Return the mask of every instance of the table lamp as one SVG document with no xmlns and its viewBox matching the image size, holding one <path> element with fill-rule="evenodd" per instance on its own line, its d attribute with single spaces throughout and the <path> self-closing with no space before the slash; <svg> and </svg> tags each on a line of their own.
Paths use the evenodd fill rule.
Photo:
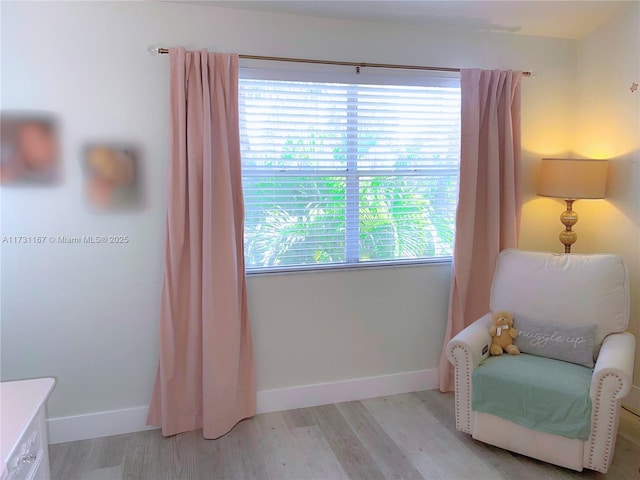
<svg viewBox="0 0 640 480">
<path fill-rule="evenodd" d="M 577 241 L 577 233 L 571 229 L 578 222 L 578 214 L 572 210 L 573 201 L 580 199 L 600 199 L 605 197 L 608 162 L 604 160 L 580 159 L 556 159 L 546 158 L 542 160 L 538 178 L 537 194 L 543 196 L 561 198 L 565 200 L 567 208 L 560 216 L 560 220 L 565 226 L 565 230 L 560 233 L 559 238 L 565 247 L 565 253 L 570 253 L 572 244 Z"/>
</svg>

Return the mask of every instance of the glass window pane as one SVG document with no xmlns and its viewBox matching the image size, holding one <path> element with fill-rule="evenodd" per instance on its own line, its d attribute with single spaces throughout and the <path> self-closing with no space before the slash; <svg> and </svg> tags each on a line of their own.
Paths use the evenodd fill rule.
<svg viewBox="0 0 640 480">
<path fill-rule="evenodd" d="M 452 174 L 448 176 L 381 176 L 360 178 L 360 224 L 359 241 L 360 261 L 377 261 L 393 259 L 412 259 L 452 256 L 453 236 L 457 198 L 457 176 Z"/>
<path fill-rule="evenodd" d="M 280 176 L 262 177 L 244 177 L 243 184 L 245 199 L 245 261 L 248 268 L 322 264 L 327 263 L 340 263 L 345 261 L 345 179 L 338 177 L 284 177 Z"/>
<path fill-rule="evenodd" d="M 460 88 L 437 86 L 369 85 L 241 79 L 239 93 L 240 127 L 245 203 L 245 257 L 248 270 L 384 261 L 396 261 L 451 257 L 453 248 L 460 142 Z"/>
</svg>

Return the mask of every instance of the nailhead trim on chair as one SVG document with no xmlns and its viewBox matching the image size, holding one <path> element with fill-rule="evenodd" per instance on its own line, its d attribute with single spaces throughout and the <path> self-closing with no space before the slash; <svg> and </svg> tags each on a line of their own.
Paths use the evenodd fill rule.
<svg viewBox="0 0 640 480">
<path fill-rule="evenodd" d="M 624 380 L 614 373 L 607 373 L 601 377 L 598 383 L 596 399 L 596 403 L 594 407 L 594 412 L 592 429 L 592 433 L 589 438 L 590 445 L 588 461 L 586 467 L 603 473 L 607 472 L 611 456 L 613 453 L 612 449 L 616 418 L 616 412 L 620 400 L 617 398 L 624 386 Z M 605 383 L 608 377 L 612 377 L 618 381 L 618 387 L 607 403 L 609 404 L 609 417 L 605 420 L 607 431 L 605 447 L 602 458 L 598 459 L 597 465 L 594 461 L 595 449 L 595 445 L 593 440 L 597 435 L 596 429 L 599 429 L 600 411 L 603 398 L 602 393 Z"/>
<path fill-rule="evenodd" d="M 451 356 L 454 360 L 455 384 L 455 400 L 456 422 L 456 429 L 465 433 L 472 434 L 471 416 L 471 381 L 470 374 L 472 370 L 471 365 L 471 353 L 462 345 L 453 345 L 450 352 Z M 459 350 L 462 354 L 466 379 L 460 377 L 459 359 L 457 353 Z M 466 407 L 464 412 L 461 405 L 459 392 L 465 392 Z M 462 383 L 465 379 L 467 383 L 467 388 L 464 388 Z"/>
</svg>

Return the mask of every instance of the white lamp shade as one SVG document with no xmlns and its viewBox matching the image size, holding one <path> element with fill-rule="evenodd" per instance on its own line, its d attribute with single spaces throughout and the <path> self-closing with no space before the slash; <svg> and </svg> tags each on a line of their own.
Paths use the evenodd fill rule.
<svg viewBox="0 0 640 480">
<path fill-rule="evenodd" d="M 578 159 L 542 159 L 538 177 L 537 194 L 542 196 L 555 197 L 566 199 L 596 199 L 605 198 L 608 161 L 604 160 Z"/>
</svg>

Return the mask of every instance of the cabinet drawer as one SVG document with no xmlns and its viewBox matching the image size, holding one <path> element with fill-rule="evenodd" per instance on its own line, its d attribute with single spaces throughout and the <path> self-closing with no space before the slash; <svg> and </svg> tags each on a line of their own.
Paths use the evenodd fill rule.
<svg viewBox="0 0 640 480">
<path fill-rule="evenodd" d="M 41 463 L 44 455 L 44 446 L 46 444 L 41 437 L 42 433 L 40 427 L 41 415 L 44 413 L 41 411 L 33 420 L 9 457 L 7 463 L 7 467 L 8 473 L 7 480 L 31 480 Z"/>
</svg>

